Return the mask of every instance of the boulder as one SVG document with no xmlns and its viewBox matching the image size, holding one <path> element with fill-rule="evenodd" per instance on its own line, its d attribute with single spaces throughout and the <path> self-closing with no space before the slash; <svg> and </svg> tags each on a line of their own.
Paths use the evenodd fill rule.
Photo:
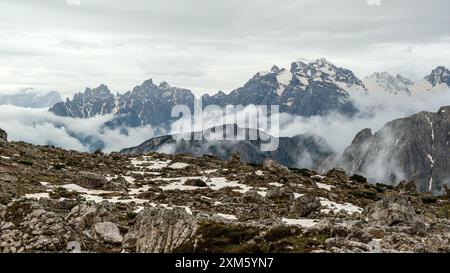
<svg viewBox="0 0 450 273">
<path fill-rule="evenodd" d="M 291 189 L 278 187 L 272 187 L 274 188 L 270 188 L 267 193 L 266 198 L 273 200 L 286 201 L 291 201 L 295 199 L 295 196 Z"/>
<path fill-rule="evenodd" d="M 290 212 L 298 217 L 306 217 L 313 213 L 321 208 L 320 200 L 317 198 L 313 196 L 307 195 L 305 195 L 298 198 L 293 201 L 291 206 L 290 207 Z"/>
<path fill-rule="evenodd" d="M 117 225 L 111 222 L 102 222 L 94 225 L 94 229 L 95 233 L 100 239 L 106 243 L 111 243 L 115 244 L 118 243 L 122 243 L 123 239 L 123 238 Z"/>
<path fill-rule="evenodd" d="M 136 248 L 136 252 L 145 253 L 169 253 L 191 238 L 195 233 L 198 228 L 197 222 L 194 216 L 189 214 L 183 209 L 176 208 L 171 210 L 170 209 L 154 208 L 146 208 L 136 217 L 136 223 L 130 231 L 132 235 L 126 235 L 125 237 L 134 243 L 134 239 L 135 237 Z"/>
<path fill-rule="evenodd" d="M 410 197 L 401 195 L 394 195 L 392 196 L 388 196 L 370 206 L 367 211 L 368 220 L 370 224 L 381 226 L 392 226 L 406 224 L 419 220 L 417 215 L 410 199 Z"/>
<path fill-rule="evenodd" d="M 79 172 L 76 178 L 76 184 L 88 189 L 104 189 L 108 181 L 107 180 L 104 176 L 99 175 L 95 173 L 82 171 L 80 172 Z"/>
</svg>

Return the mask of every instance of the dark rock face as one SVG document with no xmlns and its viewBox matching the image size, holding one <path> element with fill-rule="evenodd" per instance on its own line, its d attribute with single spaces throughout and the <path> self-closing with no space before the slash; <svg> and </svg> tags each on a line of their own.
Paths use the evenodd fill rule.
<svg viewBox="0 0 450 273">
<path fill-rule="evenodd" d="M 444 194 L 444 185 L 449 185 L 450 169 L 449 136 L 450 126 L 450 106 L 442 107 L 437 113 L 422 112 L 407 118 L 395 120 L 387 124 L 374 135 L 367 129 L 358 134 L 350 147 L 346 149 L 338 164 L 348 172 L 361 174 L 376 182 L 391 184 L 397 184 L 403 180 L 415 181 L 418 191 L 425 192 L 430 191 L 435 194 Z"/>
<path fill-rule="evenodd" d="M 77 93 L 72 100 L 68 100 L 63 103 L 58 103 L 49 110 L 59 116 L 64 116 L 80 118 L 89 118 L 97 115 L 114 114 L 113 120 L 106 125 L 116 127 L 123 125 L 134 127 L 149 125 L 160 126 L 169 126 L 171 119 L 171 111 L 174 106 L 179 104 L 188 106 L 193 109 L 195 101 L 195 97 L 190 90 L 173 87 L 164 82 L 157 86 L 151 80 L 147 80 L 142 85 L 138 86 L 122 95 L 121 94 L 113 95 L 106 85 L 102 85 L 94 89 L 88 89 L 83 93 Z"/>
<path fill-rule="evenodd" d="M 270 72 L 266 73 L 259 72 L 243 86 L 233 91 L 228 95 L 221 92 L 213 96 L 206 95 L 202 97 L 204 107 L 212 104 L 221 106 L 230 105 L 279 105 L 281 112 L 305 116 L 325 115 L 334 111 L 348 115 L 352 115 L 357 111 L 349 99 L 349 90 L 366 91 L 364 86 L 360 80 L 349 70 L 339 68 L 328 62 L 324 58 L 311 63 L 296 62 L 292 64 L 290 70 L 282 69 L 274 66 Z"/>
<path fill-rule="evenodd" d="M 109 114 L 114 111 L 115 103 L 115 96 L 111 94 L 111 93 L 107 86 L 101 85 L 98 87 L 93 89 L 87 88 L 84 93 L 78 93 L 74 95 L 73 100 L 67 99 L 66 102 L 61 102 L 53 106 L 50 111 L 60 116 L 66 116 L 80 118 L 89 118 L 98 115 Z"/>
<path fill-rule="evenodd" d="M 278 138 L 279 144 L 278 149 L 274 151 L 261 151 L 261 145 L 265 142 L 267 135 L 259 131 L 255 132 L 259 135 L 257 140 L 207 140 L 209 135 L 220 127 L 216 127 L 203 131 L 203 140 L 192 140 L 191 136 L 187 136 L 175 135 L 170 135 L 151 139 L 136 147 L 123 150 L 122 153 L 129 155 L 137 155 L 152 152 L 161 152 L 171 154 L 187 154 L 198 157 L 205 155 L 211 155 L 220 157 L 222 159 L 227 160 L 234 154 L 238 154 L 241 160 L 253 164 L 261 164 L 268 159 L 272 159 L 281 164 L 288 167 L 299 168 L 309 168 L 317 170 L 326 165 L 334 157 L 334 153 L 325 140 L 319 137 L 311 135 L 300 135 L 289 138 L 282 137 Z M 236 135 L 250 135 L 251 129 L 244 129 L 234 126 Z"/>
<path fill-rule="evenodd" d="M 3 130 L 0 128 L 0 142 L 7 142 L 7 133 Z"/>
</svg>

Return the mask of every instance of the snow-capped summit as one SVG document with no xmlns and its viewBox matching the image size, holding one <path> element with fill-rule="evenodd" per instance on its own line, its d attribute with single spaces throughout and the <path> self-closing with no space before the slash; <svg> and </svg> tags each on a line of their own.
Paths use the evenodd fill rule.
<svg viewBox="0 0 450 273">
<path fill-rule="evenodd" d="M 430 75 L 426 76 L 424 79 L 431 83 L 433 87 L 441 84 L 445 84 L 448 86 L 450 86 L 450 72 L 446 67 L 442 66 L 438 66 L 437 68 L 432 71 Z"/>
<path fill-rule="evenodd" d="M 356 111 L 349 99 L 350 96 L 349 91 L 360 90 L 365 91 L 363 84 L 350 70 L 339 68 L 329 62 L 325 59 L 320 59 L 310 63 L 299 61 L 292 63 L 290 69 L 281 68 L 275 65 L 269 71 L 256 73 L 250 80 L 241 87 L 233 91 L 228 95 L 218 94 L 211 96 L 203 96 L 203 105 L 205 106 L 213 104 L 223 106 L 230 104 L 235 105 L 280 105 L 280 111 L 305 116 L 323 115 L 330 112 L 338 112 L 351 115 Z"/>
<path fill-rule="evenodd" d="M 326 82 L 336 84 L 344 90 L 348 92 L 356 91 L 357 92 L 363 92 L 367 90 L 361 80 L 356 77 L 353 72 L 347 69 L 336 66 L 323 57 L 313 62 L 307 63 L 300 61 L 301 62 L 296 62 L 291 65 L 291 71 L 297 78 L 301 82 L 305 84 L 311 80 L 317 82 Z"/>
<path fill-rule="evenodd" d="M 380 73 L 375 73 L 370 76 L 366 77 L 363 82 L 365 86 L 369 92 L 384 92 L 395 95 L 411 95 L 411 88 L 415 83 L 411 80 L 403 76 L 399 75 L 394 76 L 385 71 Z"/>
</svg>

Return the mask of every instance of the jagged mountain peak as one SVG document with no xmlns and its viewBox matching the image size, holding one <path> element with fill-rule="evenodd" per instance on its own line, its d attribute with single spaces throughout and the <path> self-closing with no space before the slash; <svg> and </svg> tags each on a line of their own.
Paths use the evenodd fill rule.
<svg viewBox="0 0 450 273">
<path fill-rule="evenodd" d="M 433 70 L 432 71 L 429 75 L 424 78 L 426 80 L 432 84 L 432 86 L 435 86 L 441 84 L 446 84 L 450 87 L 450 71 L 447 67 L 443 66 L 439 66 Z"/>
<path fill-rule="evenodd" d="M 307 86 L 306 82 L 310 81 L 332 83 L 338 85 L 342 89 L 346 91 L 366 91 L 365 87 L 361 80 L 357 78 L 351 70 L 336 66 L 325 58 L 321 58 L 311 62 L 307 63 L 302 61 L 298 61 L 291 64 L 291 73 L 295 74 L 298 79 Z"/>
<path fill-rule="evenodd" d="M 166 89 L 171 88 L 171 87 L 166 81 L 162 81 L 159 85 L 159 88 Z"/>
<path fill-rule="evenodd" d="M 271 72 L 274 73 L 279 73 L 280 72 L 280 68 L 276 65 L 275 65 L 271 68 Z"/>
<path fill-rule="evenodd" d="M 102 84 L 98 86 L 98 87 L 91 90 L 94 95 L 107 96 L 111 95 L 111 92 L 107 85 L 103 84 Z M 90 90 L 89 87 L 88 89 Z"/>
</svg>

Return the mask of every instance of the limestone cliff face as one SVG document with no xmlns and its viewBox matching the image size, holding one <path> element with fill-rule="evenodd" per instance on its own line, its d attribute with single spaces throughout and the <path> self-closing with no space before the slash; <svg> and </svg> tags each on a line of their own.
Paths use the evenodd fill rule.
<svg viewBox="0 0 450 273">
<path fill-rule="evenodd" d="M 444 194 L 445 186 L 450 184 L 450 148 L 449 144 L 450 138 L 450 106 L 442 107 L 437 113 L 422 112 L 409 117 L 392 121 L 387 124 L 379 131 L 373 135 L 367 129 L 359 133 L 351 145 L 345 151 L 339 162 L 339 166 L 343 168 L 348 172 L 362 174 L 375 182 L 397 184 L 403 180 L 410 180 L 415 182 L 418 190 L 424 192 L 430 191 L 435 194 Z"/>
</svg>

